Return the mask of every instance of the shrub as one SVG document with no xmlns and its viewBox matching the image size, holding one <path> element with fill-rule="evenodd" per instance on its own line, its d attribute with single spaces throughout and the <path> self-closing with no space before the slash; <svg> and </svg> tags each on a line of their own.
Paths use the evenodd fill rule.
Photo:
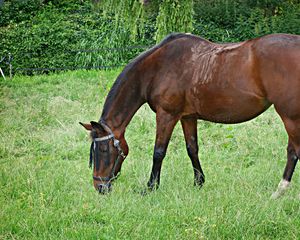
<svg viewBox="0 0 300 240">
<path fill-rule="evenodd" d="M 156 42 L 160 42 L 165 36 L 173 32 L 193 32 L 193 1 L 185 0 L 181 1 L 177 0 L 163 0 L 159 8 L 159 12 L 158 16 L 156 20 L 156 29 L 155 38 Z"/>
<path fill-rule="evenodd" d="M 134 45 L 143 46 L 148 46 L 158 42 L 168 34 L 172 32 L 191 32 L 212 41 L 223 42 L 241 41 L 270 33 L 287 33 L 300 34 L 300 3 L 296 0 L 263 0 L 259 1 L 209 0 L 180 1 L 176 0 L 152 0 L 145 7 L 136 0 L 126 0 L 122 1 L 108 0 L 95 1 L 83 0 L 79 1 L 73 0 L 9 0 L 0 6 L 0 57 L 12 53 L 14 58 L 13 65 L 15 69 L 26 68 L 60 68 L 64 67 L 77 68 L 91 68 L 103 65 L 122 65 L 141 52 L 145 48 L 124 49 L 119 51 L 115 50 Z M 8 70 L 7 66 L 0 63 L 6 74 Z M 33 74 L 33 70 L 22 73 Z M 92 51 L 75 51 L 90 49 Z"/>
</svg>

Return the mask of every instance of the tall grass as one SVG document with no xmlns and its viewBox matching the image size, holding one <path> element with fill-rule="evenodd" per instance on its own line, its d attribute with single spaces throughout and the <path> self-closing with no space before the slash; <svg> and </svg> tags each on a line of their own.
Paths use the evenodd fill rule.
<svg viewBox="0 0 300 240">
<path fill-rule="evenodd" d="M 122 174 L 114 184 L 112 193 L 105 196 L 99 195 L 92 187 L 92 174 L 88 168 L 89 139 L 86 132 L 78 123 L 99 119 L 104 99 L 119 71 L 78 71 L 46 76 L 24 77 L 16 77 L 11 81 L 1 82 L 0 124 L 1 128 L 0 143 L 0 180 L 1 184 L 0 205 L 0 239 L 300 239 L 300 202 L 297 197 L 300 190 L 299 183 L 299 174 L 296 168 L 292 189 L 279 200 L 269 200 L 280 179 L 285 163 L 285 153 L 287 138 L 282 124 L 273 107 L 253 121 L 237 125 L 223 125 L 199 121 L 198 127 L 201 162 L 206 175 L 206 183 L 201 190 L 193 186 L 193 177 L 191 164 L 186 153 L 182 131 L 178 124 L 173 134 L 166 158 L 163 164 L 160 190 L 142 197 L 139 192 L 144 188 L 150 173 L 155 132 L 155 115 L 147 106 L 143 106 L 137 113 L 128 127 L 126 134 L 130 149 L 128 158 L 123 165 Z"/>
</svg>

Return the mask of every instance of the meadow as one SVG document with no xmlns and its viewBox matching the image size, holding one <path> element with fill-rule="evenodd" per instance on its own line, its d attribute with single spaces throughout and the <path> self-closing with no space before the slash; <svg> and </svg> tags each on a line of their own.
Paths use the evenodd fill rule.
<svg viewBox="0 0 300 240">
<path fill-rule="evenodd" d="M 285 166 L 287 138 L 282 122 L 273 107 L 252 121 L 235 125 L 216 124 L 203 121 L 198 121 L 199 154 L 207 182 L 201 190 L 193 186 L 193 173 L 191 164 L 186 152 L 184 139 L 180 124 L 175 128 L 162 169 L 161 185 L 158 190 L 143 197 L 140 193 L 145 187 L 151 170 L 155 130 L 155 115 L 147 105 L 142 106 L 127 128 L 126 136 L 129 146 L 129 154 L 123 165 L 122 174 L 113 186 L 113 191 L 106 195 L 99 195 L 92 187 L 92 172 L 88 167 L 90 140 L 87 133 L 78 123 L 99 119 L 105 97 L 121 69 L 109 71 L 74 71 L 57 74 L 34 76 L 16 76 L 10 81 L 1 79 L 0 106 L 0 191 L 0 239 L 300 239 L 300 185 L 299 166 L 295 172 L 291 188 L 286 195 L 277 200 L 269 199 L 280 180 Z"/>
</svg>

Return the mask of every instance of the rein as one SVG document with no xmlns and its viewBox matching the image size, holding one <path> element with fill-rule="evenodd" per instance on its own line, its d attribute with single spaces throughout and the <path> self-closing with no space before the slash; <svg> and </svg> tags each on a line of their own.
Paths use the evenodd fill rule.
<svg viewBox="0 0 300 240">
<path fill-rule="evenodd" d="M 106 131 L 110 134 L 109 135 L 102 137 L 98 138 L 94 138 L 90 148 L 90 155 L 89 166 L 91 169 L 93 162 L 93 153 L 94 151 L 95 158 L 94 163 L 97 171 L 100 167 L 100 161 L 99 156 L 100 152 L 97 143 L 103 142 L 107 142 L 108 145 L 109 141 L 109 140 L 113 140 L 113 146 L 117 149 L 118 153 L 118 156 L 109 175 L 105 177 L 93 176 L 93 179 L 99 181 L 104 181 L 109 182 L 117 178 L 119 176 L 114 174 L 115 172 L 116 167 L 122 158 L 125 159 L 126 157 L 120 145 L 120 141 L 116 139 L 111 129 L 105 124 L 103 120 L 100 120 L 100 124 L 104 129 Z"/>
</svg>

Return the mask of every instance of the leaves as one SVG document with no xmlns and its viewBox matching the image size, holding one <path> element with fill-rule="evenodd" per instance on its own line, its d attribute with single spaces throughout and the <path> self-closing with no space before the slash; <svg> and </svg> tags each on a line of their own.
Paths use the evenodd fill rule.
<svg viewBox="0 0 300 240">
<path fill-rule="evenodd" d="M 173 32 L 186 32 L 191 33 L 193 30 L 193 1 L 183 0 L 185 1 L 173 0 L 164 0 L 161 4 L 159 9 L 159 13 L 156 22 L 156 28 L 155 39 L 157 43 L 161 41 L 165 36 Z"/>
<path fill-rule="evenodd" d="M 21 68 L 72 68 L 76 67 L 89 68 L 100 66 L 125 65 L 133 58 L 145 50 L 144 48 L 134 49 L 128 49 L 127 46 L 150 46 L 159 41 L 172 32 L 190 32 L 215 42 L 233 42 L 240 41 L 271 33 L 285 33 L 300 34 L 300 1 L 286 0 L 241 1 L 228 0 L 224 1 L 216 0 L 182 0 L 153 0 L 145 6 L 139 0 L 128 0 L 120 1 L 110 0 L 92 1 L 98 4 L 93 4 L 89 1 L 64 0 L 60 1 L 54 0 L 49 1 L 17 0 L 9 0 L 0 6 L 0 57 L 5 56 L 10 52 L 13 57 L 13 69 L 19 73 L 26 74 L 34 74 L 34 71 L 17 71 Z M 8 74 L 8 65 L 1 63 L 0 67 Z M 100 51 L 76 51 L 79 50 L 96 50 Z"/>
</svg>

